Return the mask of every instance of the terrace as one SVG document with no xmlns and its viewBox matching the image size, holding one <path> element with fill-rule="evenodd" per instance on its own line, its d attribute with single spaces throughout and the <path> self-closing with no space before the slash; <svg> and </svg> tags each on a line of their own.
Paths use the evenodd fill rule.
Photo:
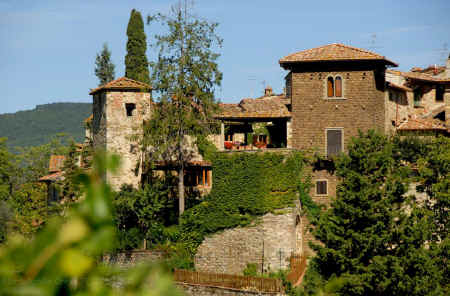
<svg viewBox="0 0 450 296">
<path fill-rule="evenodd" d="M 247 150 L 276 149 L 290 148 L 291 144 L 289 139 L 291 118 L 290 105 L 290 100 L 283 95 L 271 95 L 271 88 L 266 88 L 265 96 L 254 99 L 243 99 L 237 104 L 221 104 L 221 111 L 216 117 L 221 123 L 221 131 L 220 140 L 218 144 L 221 151 Z"/>
</svg>

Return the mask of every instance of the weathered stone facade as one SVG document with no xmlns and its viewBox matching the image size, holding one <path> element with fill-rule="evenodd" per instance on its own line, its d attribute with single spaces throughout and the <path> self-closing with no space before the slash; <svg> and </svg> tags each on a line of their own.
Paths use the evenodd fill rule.
<svg viewBox="0 0 450 296">
<path fill-rule="evenodd" d="M 384 130 L 384 73 L 381 69 L 378 73 L 368 65 L 366 69 L 355 70 L 352 66 L 338 71 L 330 71 L 325 68 L 314 70 L 293 70 L 292 77 L 292 148 L 305 150 L 315 149 L 326 156 L 326 128 L 343 128 L 344 146 L 344 151 L 351 138 L 358 135 L 358 130 L 366 131 L 372 129 Z M 329 76 L 341 76 L 343 81 L 343 98 L 328 98 L 326 94 L 326 81 Z"/>
<path fill-rule="evenodd" d="M 233 274 L 242 274 L 248 263 L 255 263 L 259 265 L 259 270 L 270 271 L 287 268 L 289 263 L 289 259 L 292 253 L 302 253 L 303 249 L 302 232 L 302 227 L 299 207 L 278 210 L 276 214 L 269 213 L 263 216 L 256 222 L 250 226 L 246 227 L 238 227 L 233 229 L 229 229 L 206 238 L 200 246 L 195 257 L 195 267 L 197 271 Z"/>
<path fill-rule="evenodd" d="M 104 90 L 94 94 L 93 102 L 93 119 L 92 123 L 93 133 L 93 144 L 95 149 L 100 149 L 111 153 L 118 154 L 121 158 L 121 164 L 117 174 L 106 173 L 106 180 L 111 185 L 114 190 L 118 190 L 122 184 L 129 184 L 137 187 L 141 179 L 141 174 L 140 167 L 137 169 L 140 159 L 140 149 L 137 144 L 131 137 L 142 132 L 143 121 L 151 116 L 151 96 L 150 92 L 143 92 L 120 90 Z"/>
<path fill-rule="evenodd" d="M 202 285 L 198 285 L 182 283 L 177 283 L 177 285 L 181 290 L 185 292 L 186 295 L 199 296 L 229 296 L 233 295 L 248 296 L 270 296 L 268 295 L 275 296 L 283 296 L 286 294 L 281 293 L 277 293 L 261 292 L 240 290 L 228 288 L 221 287 L 217 287 Z"/>
</svg>

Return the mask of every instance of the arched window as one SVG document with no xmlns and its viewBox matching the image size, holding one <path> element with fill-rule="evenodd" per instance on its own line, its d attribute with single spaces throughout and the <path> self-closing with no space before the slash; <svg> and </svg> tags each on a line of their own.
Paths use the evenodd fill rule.
<svg viewBox="0 0 450 296">
<path fill-rule="evenodd" d="M 342 81 L 341 76 L 340 78 L 339 76 L 335 78 L 335 96 L 338 97 L 342 97 Z"/>
<path fill-rule="evenodd" d="M 334 97 L 334 81 L 332 77 L 328 77 L 327 82 L 327 91 L 328 97 Z"/>
</svg>

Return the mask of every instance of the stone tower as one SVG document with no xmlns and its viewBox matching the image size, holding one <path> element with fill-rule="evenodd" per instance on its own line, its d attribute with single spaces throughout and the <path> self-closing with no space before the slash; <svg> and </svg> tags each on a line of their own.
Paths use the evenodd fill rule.
<svg viewBox="0 0 450 296">
<path fill-rule="evenodd" d="M 111 185 L 114 190 L 119 190 L 122 184 L 129 184 L 137 187 L 141 179 L 141 166 L 137 166 L 140 160 L 140 148 L 135 140 L 131 140 L 131 136 L 142 133 L 143 122 L 150 117 L 152 104 L 151 97 L 151 86 L 128 78 L 122 77 L 108 83 L 92 90 L 89 94 L 93 96 L 92 136 L 94 149 L 105 151 L 119 155 L 121 159 L 121 164 L 117 175 L 113 175 L 110 173 L 106 173 L 106 181 Z"/>
</svg>

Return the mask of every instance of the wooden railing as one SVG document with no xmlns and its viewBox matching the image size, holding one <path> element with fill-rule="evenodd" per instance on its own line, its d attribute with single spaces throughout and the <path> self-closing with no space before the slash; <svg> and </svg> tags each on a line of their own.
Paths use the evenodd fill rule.
<svg viewBox="0 0 450 296">
<path fill-rule="evenodd" d="M 209 286 L 230 288 L 242 290 L 277 293 L 282 291 L 282 280 L 257 277 L 241 276 L 237 275 L 219 274 L 176 269 L 174 273 L 174 278 L 175 282 L 185 283 L 190 284 L 205 285 Z"/>
<path fill-rule="evenodd" d="M 305 256 L 296 255 L 292 255 L 290 259 L 290 264 L 291 270 L 287 277 L 288 280 L 294 285 L 298 284 L 298 283 L 300 279 L 304 274 L 306 270 L 307 265 L 307 261 Z"/>
</svg>

